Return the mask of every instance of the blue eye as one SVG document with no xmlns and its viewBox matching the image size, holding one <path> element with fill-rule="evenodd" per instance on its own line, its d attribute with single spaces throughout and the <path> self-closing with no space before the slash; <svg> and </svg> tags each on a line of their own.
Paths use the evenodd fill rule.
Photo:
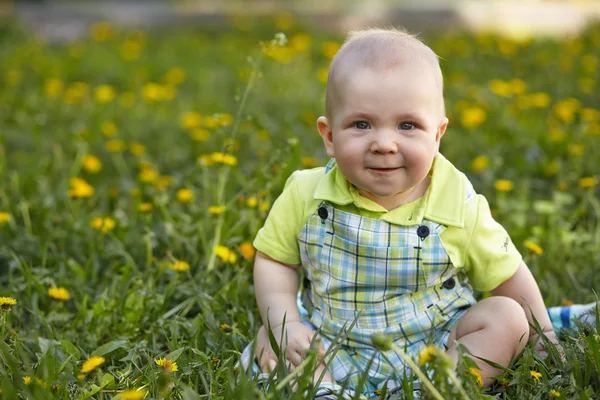
<svg viewBox="0 0 600 400">
<path fill-rule="evenodd" d="M 369 129 L 370 127 L 369 123 L 364 121 L 357 121 L 359 122 L 355 122 L 354 125 L 356 128 L 362 130 Z"/>
<path fill-rule="evenodd" d="M 415 124 L 414 124 L 410 122 L 404 122 L 400 124 L 399 128 L 402 130 L 411 130 L 415 128 Z"/>
</svg>

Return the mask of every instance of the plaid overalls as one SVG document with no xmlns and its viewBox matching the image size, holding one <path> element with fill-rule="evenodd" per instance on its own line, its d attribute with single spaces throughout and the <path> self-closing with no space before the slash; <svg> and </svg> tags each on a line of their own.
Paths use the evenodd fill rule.
<svg viewBox="0 0 600 400">
<path fill-rule="evenodd" d="M 307 312 L 306 317 L 312 326 L 321 329 L 321 336 L 330 340 L 343 331 L 344 339 L 329 368 L 338 382 L 348 382 L 351 389 L 356 384 L 364 371 L 369 370 L 369 390 L 378 389 L 395 375 L 401 377 L 404 371 L 404 362 L 394 351 L 385 354 L 393 365 L 389 365 L 373 347 L 371 338 L 374 333 L 383 332 L 395 338 L 395 344 L 416 358 L 420 350 L 428 344 L 444 348 L 452 328 L 475 301 L 472 288 L 452 264 L 439 236 L 446 227 L 427 220 L 416 226 L 402 226 L 341 211 L 328 202 L 322 202 L 310 217 L 298 236 L 301 256 L 305 277 L 303 282 L 302 303 Z M 353 321 L 355 325 L 350 331 L 344 331 Z M 373 357 L 373 362 L 369 368 L 368 363 Z"/>
<path fill-rule="evenodd" d="M 445 348 L 451 330 L 475 301 L 472 288 L 453 265 L 439 237 L 446 226 L 424 219 L 416 226 L 402 226 L 338 210 L 329 202 L 323 201 L 308 219 L 298 236 L 299 246 L 304 274 L 303 287 L 298 299 L 298 306 L 304 323 L 319 332 L 326 350 L 332 346 L 334 338 L 341 332 L 343 337 L 333 358 L 325 360 L 336 381 L 353 390 L 367 369 L 369 378 L 362 392 L 369 397 L 384 386 L 398 386 L 405 370 L 404 362 L 393 350 L 385 353 L 390 365 L 374 347 L 371 340 L 373 334 L 383 332 L 393 337 L 396 344 L 416 360 L 419 351 L 429 344 Z M 250 363 L 250 345 L 244 352 L 242 362 L 245 366 Z M 465 201 L 470 200 L 475 192 L 470 186 Z M 335 164 L 333 159 L 326 168 L 326 173 Z M 261 371 L 254 365 L 254 372 Z M 354 322 L 353 329 L 347 329 Z"/>
</svg>

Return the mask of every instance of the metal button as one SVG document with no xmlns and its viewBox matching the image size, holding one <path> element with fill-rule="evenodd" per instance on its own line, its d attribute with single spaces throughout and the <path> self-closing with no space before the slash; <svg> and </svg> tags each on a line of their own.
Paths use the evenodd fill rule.
<svg viewBox="0 0 600 400">
<path fill-rule="evenodd" d="M 418 227 L 417 231 L 417 235 L 422 239 L 424 239 L 429 235 L 430 231 L 428 227 L 424 225 L 422 225 Z"/>
<path fill-rule="evenodd" d="M 318 212 L 319 217 L 322 219 L 327 219 L 328 217 L 328 210 L 324 207 L 319 207 Z"/>
<path fill-rule="evenodd" d="M 443 283 L 442 287 L 445 289 L 451 290 L 452 289 L 456 286 L 456 282 L 454 278 L 452 277 L 451 277 Z"/>
</svg>

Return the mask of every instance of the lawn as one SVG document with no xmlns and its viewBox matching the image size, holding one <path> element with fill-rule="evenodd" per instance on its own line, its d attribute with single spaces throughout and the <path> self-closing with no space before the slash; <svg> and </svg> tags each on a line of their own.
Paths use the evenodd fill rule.
<svg viewBox="0 0 600 400">
<path fill-rule="evenodd" d="M 241 352 L 261 325 L 253 293 L 252 277 L 253 239 L 292 171 L 324 165 L 328 161 L 314 123 L 322 112 L 327 67 L 344 37 L 311 30 L 286 13 L 265 19 L 233 18 L 231 28 L 211 32 L 188 28 L 159 31 L 121 30 L 107 23 L 94 24 L 85 38 L 63 45 L 48 43 L 14 24 L 0 28 L 0 276 L 0 399 L 160 399 L 262 399 L 301 398 L 284 383 L 262 392 L 236 365 Z M 600 142 L 600 27 L 593 27 L 579 36 L 563 39 L 502 38 L 491 34 L 451 33 L 426 36 L 425 40 L 440 56 L 445 78 L 446 109 L 451 123 L 442 143 L 442 153 L 470 177 L 477 191 L 487 196 L 496 219 L 507 228 L 539 283 L 547 305 L 595 301 L 600 284 L 599 170 Z M 480 389 L 466 362 L 457 373 L 469 398 L 530 399 L 600 399 L 600 337 L 595 329 L 583 329 L 563 335 L 564 363 L 553 348 L 544 361 L 529 346 L 490 389 Z M 434 369 L 434 382 L 445 399 L 464 398 L 455 385 L 447 385 L 442 354 L 421 368 Z"/>
</svg>

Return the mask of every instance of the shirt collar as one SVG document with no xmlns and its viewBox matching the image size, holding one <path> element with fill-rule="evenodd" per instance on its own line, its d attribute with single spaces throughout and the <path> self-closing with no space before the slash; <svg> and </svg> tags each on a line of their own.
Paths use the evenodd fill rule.
<svg viewBox="0 0 600 400">
<path fill-rule="evenodd" d="M 389 211 L 378 204 L 362 196 L 358 192 L 345 178 L 336 164 L 321 178 L 314 193 L 314 199 L 328 201 L 342 206 L 354 203 L 355 206 L 361 209 L 382 214 L 380 218 L 389 222 L 405 224 L 415 219 L 421 220 L 425 218 L 434 222 L 449 226 L 463 227 L 466 204 L 466 180 L 463 174 L 454 167 L 442 154 L 438 153 L 432 166 L 430 186 L 424 196 L 412 202 Z M 404 208 L 411 208 L 410 218 L 405 217 L 401 211 Z"/>
</svg>

